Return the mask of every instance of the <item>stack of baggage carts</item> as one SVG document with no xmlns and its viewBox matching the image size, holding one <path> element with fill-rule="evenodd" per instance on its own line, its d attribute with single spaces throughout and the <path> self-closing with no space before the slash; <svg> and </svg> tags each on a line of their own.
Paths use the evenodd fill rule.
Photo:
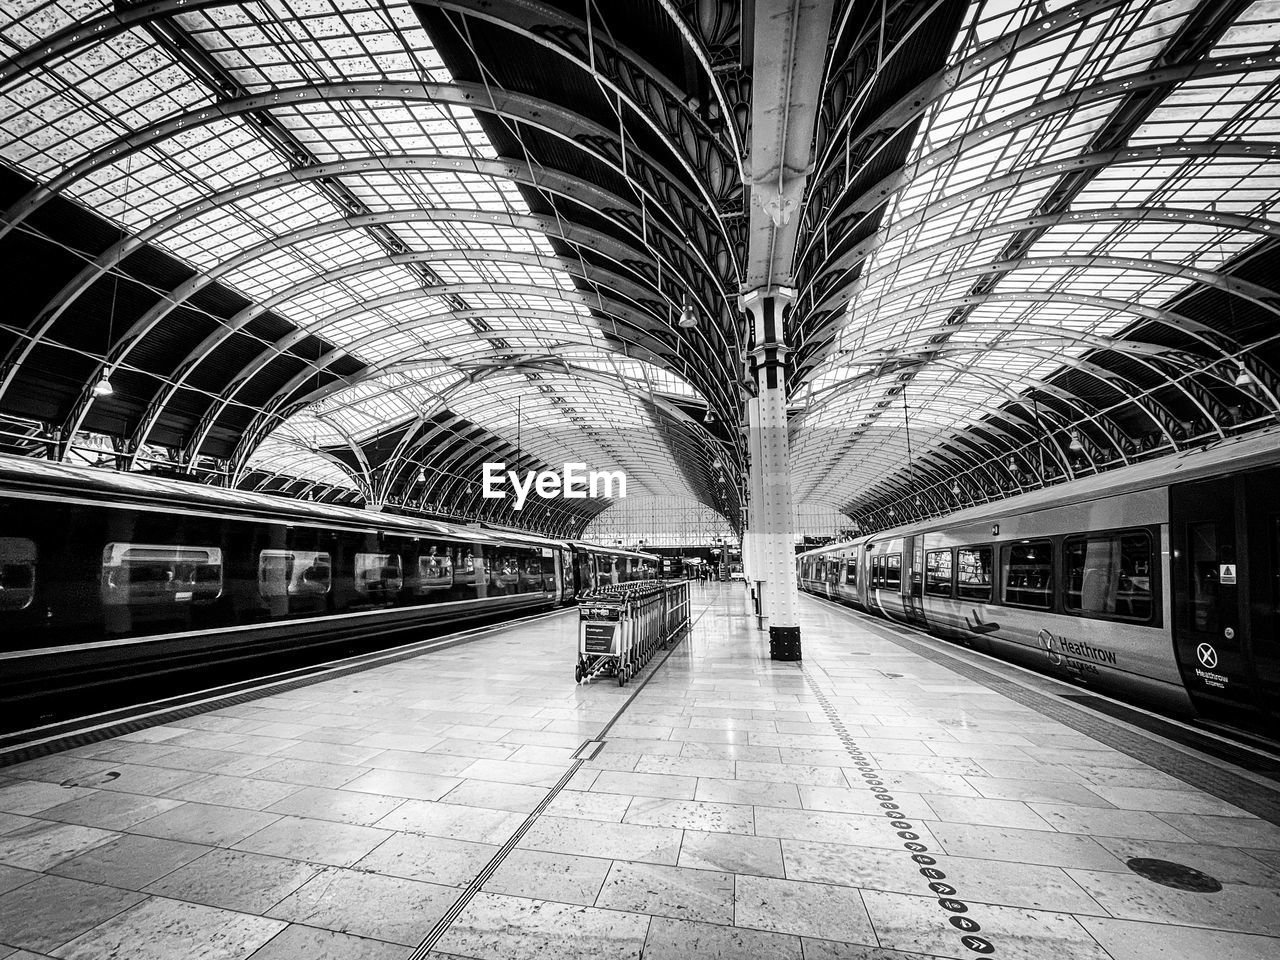
<svg viewBox="0 0 1280 960">
<path fill-rule="evenodd" d="M 615 676 L 620 687 L 643 667 L 659 647 L 669 646 L 681 637 L 689 625 L 689 593 L 687 581 L 673 582 L 642 581 L 604 586 L 579 598 L 579 642 L 574 681 L 579 682 L 601 676 Z"/>
</svg>

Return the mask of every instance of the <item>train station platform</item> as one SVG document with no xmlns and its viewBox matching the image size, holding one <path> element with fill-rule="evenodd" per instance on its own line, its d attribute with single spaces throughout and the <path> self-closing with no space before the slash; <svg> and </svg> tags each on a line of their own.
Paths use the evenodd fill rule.
<svg viewBox="0 0 1280 960">
<path fill-rule="evenodd" d="M 736 584 L 694 585 L 692 633 L 622 689 L 612 681 L 573 684 L 577 618 L 573 610 L 494 630 L 466 644 L 201 713 L 0 770 L 0 958 L 341 960 L 629 958 L 633 960 L 917 960 L 921 957 L 1116 960 L 1280 957 L 1280 844 L 1275 783 L 1056 698 L 1031 676 L 808 597 L 803 598 L 804 663 L 772 663 Z"/>
</svg>

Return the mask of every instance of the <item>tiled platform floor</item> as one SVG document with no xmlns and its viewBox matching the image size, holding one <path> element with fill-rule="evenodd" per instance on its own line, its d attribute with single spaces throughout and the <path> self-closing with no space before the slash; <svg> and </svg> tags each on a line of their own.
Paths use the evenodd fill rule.
<svg viewBox="0 0 1280 960">
<path fill-rule="evenodd" d="M 430 958 L 564 958 L 884 960 L 977 956 L 954 923 L 977 926 L 998 957 L 1032 959 L 1280 958 L 1280 829 L 889 642 L 882 631 L 817 600 L 803 599 L 805 665 L 774 664 L 745 615 L 741 585 L 693 587 L 697 627 L 614 724 L 598 757 L 582 766 L 531 825 L 525 819 L 573 766 L 573 751 L 597 734 L 635 689 L 603 681 L 577 688 L 571 680 L 576 621 L 571 613 L 433 654 L 0 770 L 0 957 L 367 960 L 406 958 L 485 870 L 489 874 L 434 946 Z M 1143 879 L 1125 867 L 1128 857 L 1167 858 L 1221 880 L 1217 894 L 1181 891 Z M 495 856 L 522 826 L 527 831 L 492 870 Z"/>
</svg>

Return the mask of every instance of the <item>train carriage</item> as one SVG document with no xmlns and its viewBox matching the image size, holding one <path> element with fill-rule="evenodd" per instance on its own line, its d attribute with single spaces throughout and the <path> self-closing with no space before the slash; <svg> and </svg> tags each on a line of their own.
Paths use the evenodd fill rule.
<svg viewBox="0 0 1280 960">
<path fill-rule="evenodd" d="M 1276 739 L 1280 721 L 1280 430 L 1274 429 L 976 507 L 801 554 L 797 562 L 801 589 L 925 630 L 936 635 L 1103 692 L 1177 714 L 1254 730 Z"/>
<path fill-rule="evenodd" d="M 152 678 L 162 696 L 165 676 L 183 670 L 365 638 L 463 622 L 479 617 L 537 611 L 571 601 L 595 584 L 578 581 L 579 568 L 620 580 L 642 577 L 653 558 L 645 554 L 487 527 L 455 525 L 411 517 L 242 492 L 158 478 L 0 455 L 0 695 L 14 713 L 36 698 Z"/>
</svg>

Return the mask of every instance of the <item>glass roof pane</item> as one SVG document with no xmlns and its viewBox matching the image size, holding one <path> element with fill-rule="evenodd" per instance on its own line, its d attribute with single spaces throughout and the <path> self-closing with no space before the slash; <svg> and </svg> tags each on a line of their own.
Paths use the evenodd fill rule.
<svg viewBox="0 0 1280 960">
<path fill-rule="evenodd" d="M 260 456 L 303 469 L 293 446 L 365 437 L 416 411 L 447 367 L 470 370 L 518 351 L 533 356 L 567 355 L 599 367 L 601 376 L 668 395 L 690 397 L 684 382 L 625 359 L 618 366 L 600 358 L 616 347 L 591 311 L 595 298 L 578 290 L 543 232 L 520 222 L 530 211 L 515 183 L 458 169 L 359 169 L 345 165 L 356 159 L 406 156 L 492 158 L 497 154 L 471 110 L 424 97 L 341 99 L 317 85 L 363 82 L 452 83 L 410 0 L 272 0 L 178 11 L 170 25 L 225 75 L 215 93 L 206 78 L 141 27 L 77 48 L 35 76 L 0 93 L 0 158 L 34 179 L 48 178 L 83 160 L 97 162 L 65 192 L 133 233 L 145 230 L 156 245 L 301 328 L 317 333 L 372 369 L 404 369 L 407 381 L 377 377 L 371 390 L 350 387 L 278 430 L 281 440 Z M 600 463 L 612 445 L 656 485 L 653 463 L 678 476 L 650 408 L 604 381 L 574 388 L 567 382 L 554 384 L 555 395 L 571 393 L 592 423 L 626 423 L 628 435 L 582 435 L 581 457 Z M 68 24 L 89 21 L 113 10 L 110 0 L 17 0 L 0 10 L 0 39 L 8 50 L 23 50 Z M 313 91 L 304 101 L 267 101 L 270 124 L 245 111 L 211 119 L 185 116 L 207 107 L 284 88 Z M 183 122 L 127 157 L 108 152 L 115 140 L 181 118 Z M 549 426 L 568 424 L 556 404 L 538 401 L 532 414 Z M 533 380 L 517 377 L 505 389 L 542 396 Z M 491 402 L 475 400 L 478 423 L 494 413 Z"/>
<path fill-rule="evenodd" d="M 1037 216 L 1072 159 L 1096 149 L 1090 143 L 1122 103 L 1118 96 L 1066 100 L 1058 111 L 1042 109 L 1047 99 L 1145 69 L 1156 61 L 1193 8 L 1196 0 L 1134 1 L 1105 10 L 1005 57 L 994 57 L 934 103 L 918 133 L 909 160 L 927 162 L 890 198 L 881 228 L 882 242 L 866 262 L 845 306 L 846 323 L 797 400 L 807 407 L 793 436 L 801 467 L 796 476 L 797 496 L 833 491 L 844 504 L 907 460 L 901 389 L 910 397 L 913 452 L 919 456 L 1038 379 L 1146 316 L 1128 305 L 1156 309 L 1189 285 L 1179 266 L 1214 269 L 1258 240 L 1259 235 L 1211 219 L 1216 212 L 1266 217 L 1280 192 L 1280 164 L 1221 156 L 1140 160 L 1095 168 L 1074 191 L 1062 222 L 1030 231 L 1026 218 Z M 1211 76 L 1173 86 L 1130 140 L 1135 144 L 1275 138 L 1280 129 L 1280 104 L 1268 92 L 1277 72 L 1262 65 L 1246 76 Z M 1047 12 L 1045 4 L 1005 0 L 971 6 L 969 24 L 952 50 L 952 64 Z M 1269 35 L 1255 26 L 1280 16 L 1276 0 L 1254 4 L 1214 52 L 1219 56 L 1262 47 Z M 1149 215 L 1110 215 L 1126 208 L 1203 210 L 1205 223 Z M 1145 261 L 1158 249 L 1162 265 L 1140 270 L 1114 258 Z M 1048 175 L 1019 181 L 1017 173 L 1039 165 Z M 1076 211 L 1106 211 L 1107 219 L 1076 217 Z M 902 374 L 900 362 L 920 358 Z"/>
</svg>

